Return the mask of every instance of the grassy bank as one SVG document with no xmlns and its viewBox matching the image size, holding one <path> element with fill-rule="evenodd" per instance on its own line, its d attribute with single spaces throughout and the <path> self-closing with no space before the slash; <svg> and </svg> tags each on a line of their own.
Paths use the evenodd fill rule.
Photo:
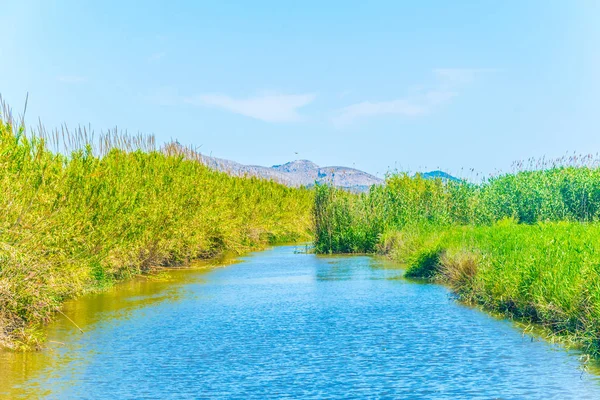
<svg viewBox="0 0 600 400">
<path fill-rule="evenodd" d="M 386 186 L 374 188 L 367 194 L 353 195 L 327 187 L 318 187 L 313 212 L 316 235 L 316 250 L 322 252 L 383 252 L 406 265 L 406 275 L 445 283 L 465 302 L 482 305 L 487 309 L 529 322 L 541 324 L 554 334 L 582 346 L 586 352 L 596 356 L 600 356 L 600 223 L 600 171 L 585 165 L 569 165 L 503 175 L 477 185 L 464 182 L 448 182 L 398 175 L 389 177 Z"/>
<path fill-rule="evenodd" d="M 532 225 L 517 224 L 510 219 L 487 226 L 459 226 L 443 229 L 437 229 L 429 227 L 413 228 L 388 234 L 383 240 L 383 245 L 389 249 L 391 256 L 406 264 L 406 276 L 425 278 L 448 284 L 461 301 L 481 305 L 487 309 L 530 322 L 543 325 L 550 332 L 574 343 L 582 345 L 587 353 L 598 356 L 600 348 L 600 244 L 600 224 L 587 224 L 563 222 L 545 222 Z"/>
<path fill-rule="evenodd" d="M 159 266 L 184 264 L 193 259 L 207 257 L 225 251 L 241 252 L 271 243 L 309 238 L 312 192 L 302 189 L 291 189 L 275 183 L 253 178 L 238 178 L 210 170 L 193 159 L 192 153 L 177 147 L 155 150 L 151 138 L 105 135 L 93 145 L 86 145 L 87 137 L 82 131 L 47 134 L 40 130 L 39 135 L 27 134 L 13 122 L 6 109 L 0 117 L 0 346 L 15 348 L 36 347 L 43 339 L 40 327 L 50 319 L 65 299 L 109 286 L 117 281 L 148 272 Z M 70 151 L 55 152 L 49 149 L 62 146 Z"/>
</svg>

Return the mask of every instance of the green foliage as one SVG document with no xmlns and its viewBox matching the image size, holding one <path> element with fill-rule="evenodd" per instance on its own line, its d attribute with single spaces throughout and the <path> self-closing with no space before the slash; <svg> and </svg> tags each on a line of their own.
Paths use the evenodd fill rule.
<svg viewBox="0 0 600 400">
<path fill-rule="evenodd" d="M 183 151 L 146 151 L 131 149 L 132 140 L 125 137 L 103 138 L 102 156 L 94 156 L 94 149 L 75 134 L 61 138 L 66 142 L 81 142 L 78 150 L 66 155 L 50 151 L 44 139 L 26 136 L 22 129 L 15 129 L 11 120 L 7 118 L 0 123 L 0 344 L 13 346 L 19 341 L 26 345 L 35 345 L 38 335 L 31 334 L 32 328 L 47 321 L 65 299 L 110 285 L 116 281 L 149 271 L 160 266 L 184 264 L 193 259 L 210 256 L 226 250 L 239 253 L 269 243 L 310 238 L 310 215 L 313 193 L 305 189 L 294 189 L 260 179 L 234 177 L 209 169 Z"/>
<path fill-rule="evenodd" d="M 421 278 L 432 278 L 439 272 L 443 251 L 441 247 L 436 246 L 432 248 L 425 248 L 416 252 L 410 256 L 411 260 L 409 261 L 407 270 L 405 274 L 406 277 Z"/>
<path fill-rule="evenodd" d="M 315 200 L 313 210 L 313 215 L 315 227 L 315 245 L 317 253 L 330 253 L 334 252 L 351 253 L 357 253 L 372 252 L 379 240 L 379 236 L 383 230 L 382 220 L 377 213 L 380 206 L 380 199 L 377 195 L 378 188 L 374 187 L 369 195 L 365 194 L 354 195 L 342 190 L 338 190 L 326 185 L 317 185 L 315 189 Z"/>
<path fill-rule="evenodd" d="M 567 221 L 590 222 L 600 220 L 600 169 L 584 167 L 559 167 L 548 170 L 524 171 L 492 178 L 478 186 L 464 181 L 445 181 L 441 179 L 426 179 L 418 175 L 411 177 L 406 174 L 390 175 L 384 186 L 372 187 L 368 194 L 353 195 L 338 189 L 322 187 L 318 190 L 316 205 L 314 209 L 315 228 L 318 233 L 315 240 L 317 252 L 337 252 L 374 252 L 377 246 L 379 236 L 387 230 L 401 230 L 410 225 L 430 225 L 435 227 L 472 224 L 487 225 L 506 218 L 513 218 L 520 223 L 531 224 L 544 221 Z"/>
<path fill-rule="evenodd" d="M 367 194 L 354 194 L 327 186 L 317 186 L 313 213 L 316 233 L 315 242 L 316 251 L 322 253 L 357 252 L 366 253 L 375 251 L 384 232 L 420 222 L 435 225 L 447 225 L 458 222 L 467 222 L 472 219 L 471 203 L 475 188 L 471 185 L 464 183 L 445 182 L 440 179 L 425 179 L 418 175 L 414 178 L 404 174 L 387 177 L 386 186 L 373 186 Z"/>
<path fill-rule="evenodd" d="M 404 174 L 388 176 L 385 186 L 374 188 L 367 194 L 355 195 L 330 188 L 319 188 L 315 210 L 316 252 L 365 252 L 382 251 L 406 265 L 406 276 L 427 278 L 447 283 L 463 301 L 480 304 L 489 309 L 545 326 L 557 335 L 565 336 L 582 345 L 589 354 L 600 355 L 600 236 L 600 169 L 588 166 L 553 166 L 547 169 L 517 172 L 492 178 L 478 185 L 437 179 L 429 180 Z"/>
<path fill-rule="evenodd" d="M 420 243 L 435 242 L 443 256 L 437 259 L 437 267 L 430 277 L 448 283 L 462 300 L 483 305 L 487 309 L 501 312 L 513 317 L 543 325 L 556 334 L 568 337 L 583 346 L 585 351 L 596 356 L 600 355 L 600 253 L 600 223 L 541 222 L 534 225 L 518 224 L 513 220 L 504 220 L 489 226 L 457 226 L 436 230 L 428 228 L 411 227 L 412 234 L 421 237 Z M 398 255 L 407 259 L 420 259 L 422 254 L 431 254 L 431 247 L 424 246 L 395 248 Z M 408 264 L 406 275 L 422 275 L 419 263 Z M 468 263 L 470 278 L 466 280 L 463 271 Z"/>
<path fill-rule="evenodd" d="M 492 179 L 480 188 L 478 195 L 480 207 L 477 211 L 487 222 L 513 216 L 517 221 L 530 224 L 540 221 L 553 221 L 564 220 L 585 222 L 598 220 L 600 216 L 600 170 L 596 168 L 578 167 L 560 167 L 552 169 L 537 171 L 525 171 L 512 175 L 506 175 Z"/>
</svg>

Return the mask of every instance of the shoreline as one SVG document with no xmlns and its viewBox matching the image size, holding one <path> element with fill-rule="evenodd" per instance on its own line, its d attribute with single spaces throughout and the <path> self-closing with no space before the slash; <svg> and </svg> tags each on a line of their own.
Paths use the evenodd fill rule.
<svg viewBox="0 0 600 400">
<path fill-rule="evenodd" d="M 160 276 L 171 272 L 194 271 L 209 271 L 215 268 L 225 268 L 233 264 L 241 262 L 240 258 L 252 253 L 266 250 L 274 246 L 295 245 L 303 245 L 307 242 L 301 241 L 297 243 L 285 240 L 280 243 L 266 242 L 249 247 L 240 252 L 222 251 L 208 257 L 201 257 L 190 260 L 185 264 L 151 267 L 145 272 L 112 282 L 111 284 L 100 287 L 90 287 L 76 295 L 63 299 L 59 308 L 52 314 L 48 320 L 42 323 L 36 323 L 31 333 L 36 339 L 33 346 L 26 342 L 21 342 L 19 338 L 11 338 L 0 340 L 0 352 L 19 352 L 23 353 L 42 351 L 47 348 L 47 330 L 49 325 L 55 322 L 60 315 L 71 323 L 74 329 L 84 332 L 79 326 L 66 315 L 62 311 L 64 304 L 87 296 L 106 293 L 112 290 L 116 290 L 121 285 L 127 285 L 143 279 L 149 281 L 158 282 L 163 281 Z M 164 282 L 169 282 L 168 277 Z"/>
<path fill-rule="evenodd" d="M 81 132 L 64 131 L 49 138 L 41 126 L 39 132 L 28 132 L 7 115 L 0 116 L 0 265 L 0 346 L 20 350 L 35 349 L 43 344 L 43 326 L 54 317 L 65 300 L 109 287 L 118 282 L 149 273 L 160 267 L 188 264 L 192 260 L 210 258 L 227 251 L 239 254 L 271 244 L 293 240 L 307 240 L 311 234 L 310 209 L 314 192 L 304 188 L 290 188 L 272 181 L 234 176 L 212 170 L 199 161 L 200 155 L 180 146 L 171 144 L 158 148 L 151 137 L 138 136 L 132 137 L 116 133 L 95 140 Z M 59 144 L 65 144 L 65 152 L 52 151 Z"/>
<path fill-rule="evenodd" d="M 407 233 L 398 232 L 390 233 L 382 247 L 386 249 L 386 257 L 405 265 L 405 277 L 447 286 L 460 303 L 478 308 L 490 314 L 541 330 L 545 339 L 579 351 L 600 362 L 600 346 L 594 314 L 584 303 L 587 284 L 592 283 L 595 272 L 585 267 L 592 261 L 582 261 L 577 264 L 571 264 L 559 254 L 548 254 L 541 244 L 549 238 L 555 242 L 558 249 L 563 248 L 560 243 L 562 239 L 570 241 L 571 250 L 589 247 L 589 239 L 585 239 L 585 233 L 594 237 L 600 233 L 600 224 L 582 224 L 548 223 L 533 226 L 506 223 L 487 227 L 456 227 Z M 580 287 L 569 286 L 571 296 L 561 309 L 557 302 L 564 284 L 554 289 L 546 289 L 550 276 L 566 276 L 568 272 L 579 277 Z M 532 237 L 536 231 L 538 240 L 526 242 L 523 237 Z M 514 243 L 522 247 L 518 252 L 509 250 Z M 592 253 L 583 260 L 590 260 L 594 258 Z M 533 252 L 537 249 L 545 258 Z M 537 277 L 538 281 L 530 281 L 531 277 Z M 526 290 L 522 282 L 529 282 Z M 567 304 L 573 304 L 572 308 L 567 309 Z M 527 258 L 532 264 L 527 267 Z M 398 240 L 401 235 L 404 239 Z"/>
</svg>

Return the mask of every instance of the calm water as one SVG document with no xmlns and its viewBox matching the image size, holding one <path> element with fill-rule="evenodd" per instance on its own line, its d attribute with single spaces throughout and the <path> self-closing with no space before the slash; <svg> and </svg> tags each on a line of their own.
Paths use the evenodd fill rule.
<svg viewBox="0 0 600 400">
<path fill-rule="evenodd" d="M 368 257 L 322 257 L 294 253 L 295 247 L 280 247 L 244 258 L 241 263 L 210 270 L 172 271 L 170 281 L 137 280 L 104 294 L 82 298 L 67 304 L 66 313 L 86 331 L 82 335 L 62 316 L 50 328 L 50 347 L 43 352 L 23 355 L 0 353 L 0 392 L 4 397 L 117 399 L 269 398 L 481 398 L 600 399 L 600 383 L 596 376 L 583 371 L 577 355 L 524 335 L 511 324 L 453 302 L 444 286 L 412 283 L 400 278 L 400 272 L 383 261 Z"/>
</svg>

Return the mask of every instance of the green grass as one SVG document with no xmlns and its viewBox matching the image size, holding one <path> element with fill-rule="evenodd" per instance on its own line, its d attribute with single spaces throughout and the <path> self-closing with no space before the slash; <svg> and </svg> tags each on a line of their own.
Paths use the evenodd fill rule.
<svg viewBox="0 0 600 400">
<path fill-rule="evenodd" d="M 315 190 L 315 200 L 313 208 L 313 217 L 315 228 L 315 252 L 320 253 L 331 253 L 335 252 L 348 253 L 354 253 L 369 252 L 377 243 L 380 230 L 376 197 L 364 194 L 353 194 L 324 185 L 316 185 Z"/>
<path fill-rule="evenodd" d="M 317 233 L 315 249 L 319 252 L 382 252 L 406 265 L 406 276 L 427 279 L 449 285 L 462 301 L 480 305 L 489 310 L 543 326 L 552 334 L 580 345 L 589 354 L 600 357 L 600 202 L 600 169 L 569 159 L 537 170 L 523 171 L 491 178 L 480 184 L 424 179 L 403 174 L 388 176 L 385 186 L 372 188 L 368 194 L 354 195 L 326 187 L 317 188 L 313 216 Z"/>
<path fill-rule="evenodd" d="M 324 253 L 347 252 L 375 252 L 381 235 L 388 230 L 401 230 L 410 225 L 426 224 L 441 227 L 456 225 L 488 225 L 503 219 L 511 218 L 522 224 L 550 221 L 591 222 L 600 220 L 600 169 L 583 166 L 571 165 L 542 170 L 526 171 L 494 177 L 480 184 L 474 184 L 463 181 L 455 182 L 445 182 L 439 179 L 425 179 L 420 176 L 411 177 L 406 174 L 389 175 L 385 185 L 372 187 L 368 194 L 354 195 L 325 186 L 318 187 L 313 215 L 317 232 L 316 243 L 317 250 Z"/>
<path fill-rule="evenodd" d="M 153 139 L 113 134 L 102 137 L 92 146 L 85 131 L 28 134 L 13 121 L 6 109 L 0 117 L 0 345 L 13 348 L 29 348 L 38 346 L 42 338 L 40 327 L 50 320 L 65 299 L 110 286 L 118 281 L 149 272 L 161 266 L 185 264 L 193 259 L 209 257 L 224 251 L 240 253 L 272 243 L 310 238 L 312 190 L 290 188 L 257 178 L 232 177 L 209 169 L 197 161 L 195 153 L 177 146 L 154 150 Z M 62 147 L 62 152 L 49 150 Z"/>
<path fill-rule="evenodd" d="M 422 228 L 412 232 L 413 237 L 420 237 L 419 241 L 395 247 L 395 257 L 406 262 L 406 276 L 429 278 L 450 285 L 460 299 L 515 318 L 542 325 L 555 335 L 561 336 L 582 345 L 585 351 L 596 356 L 600 355 L 600 245 L 600 223 L 543 222 L 532 225 L 519 224 L 508 220 L 489 226 L 458 226 L 442 229 Z"/>
</svg>

